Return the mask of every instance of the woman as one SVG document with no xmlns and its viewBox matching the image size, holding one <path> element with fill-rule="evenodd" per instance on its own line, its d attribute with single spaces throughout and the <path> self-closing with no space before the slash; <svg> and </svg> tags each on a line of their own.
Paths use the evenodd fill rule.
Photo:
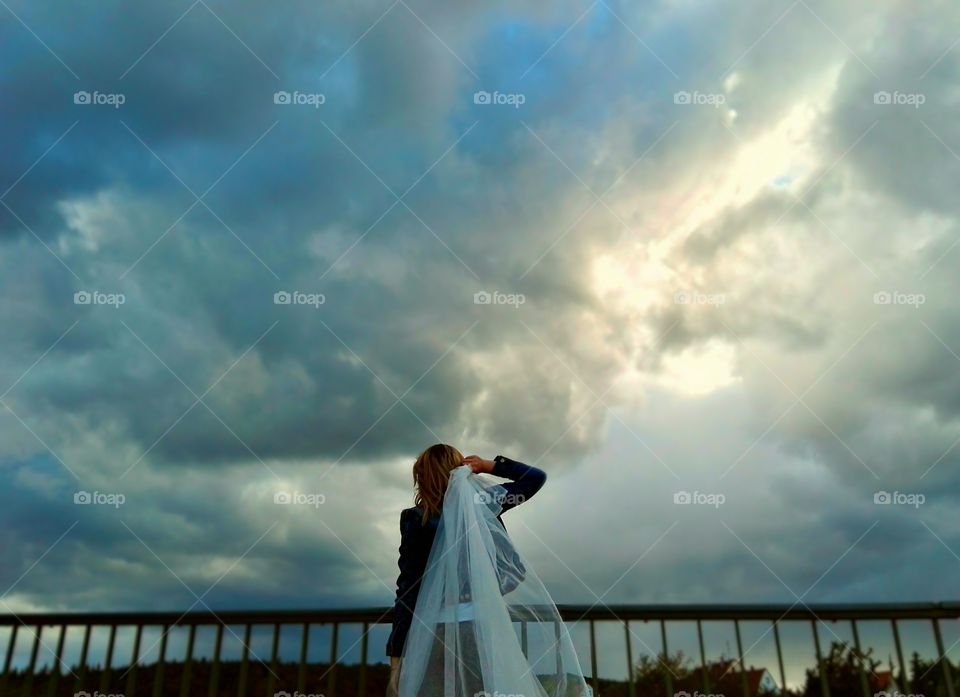
<svg viewBox="0 0 960 697">
<path fill-rule="evenodd" d="M 455 447 L 438 443 L 425 450 L 414 463 L 415 506 L 402 511 L 400 556 L 393 628 L 385 647 L 392 661 L 389 694 L 404 697 L 472 697 L 479 693 L 523 694 L 532 697 L 588 694 L 572 644 L 546 589 L 514 548 L 499 514 L 530 499 L 543 486 L 547 475 L 541 470 L 498 455 L 493 461 L 474 456 L 464 458 Z M 513 480 L 501 485 L 490 484 L 476 476 L 479 472 Z"/>
</svg>

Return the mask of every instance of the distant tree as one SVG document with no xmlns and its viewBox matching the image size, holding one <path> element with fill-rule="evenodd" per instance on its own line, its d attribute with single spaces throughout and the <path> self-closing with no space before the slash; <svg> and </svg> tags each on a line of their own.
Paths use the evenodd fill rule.
<svg viewBox="0 0 960 697">
<path fill-rule="evenodd" d="M 911 678 L 909 684 L 901 687 L 904 691 L 925 697 L 948 697 L 948 692 L 943 673 L 943 667 L 939 658 L 927 660 L 921 659 L 918 653 L 914 652 L 911 657 L 910 664 Z M 948 658 L 944 660 L 951 676 L 955 695 L 960 695 L 960 662 L 953 664 Z"/>
<path fill-rule="evenodd" d="M 873 647 L 864 652 L 857 650 L 846 641 L 833 641 L 827 655 L 821 658 L 821 664 L 827 680 L 830 697 L 862 697 L 861 668 L 869 678 L 881 664 L 881 661 L 872 657 Z M 806 679 L 803 694 L 807 697 L 824 697 L 821 683 L 820 666 L 806 669 Z"/>
</svg>

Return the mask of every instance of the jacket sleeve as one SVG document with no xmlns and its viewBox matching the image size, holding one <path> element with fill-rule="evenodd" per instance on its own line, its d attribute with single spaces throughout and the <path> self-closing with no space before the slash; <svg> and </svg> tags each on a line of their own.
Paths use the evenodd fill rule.
<svg viewBox="0 0 960 697">
<path fill-rule="evenodd" d="M 399 569 L 392 630 L 387 640 L 386 656 L 401 656 L 403 648 L 412 620 L 421 580 L 421 571 L 417 567 L 411 529 L 409 519 L 405 520 L 403 511 L 400 518 L 401 540 L 398 565 Z"/>
<path fill-rule="evenodd" d="M 538 468 L 498 455 L 494 461 L 494 467 L 491 473 L 495 476 L 511 480 L 501 485 L 507 491 L 502 501 L 502 512 L 510 509 L 524 502 L 536 494 L 545 483 L 547 476 L 545 472 Z"/>
</svg>

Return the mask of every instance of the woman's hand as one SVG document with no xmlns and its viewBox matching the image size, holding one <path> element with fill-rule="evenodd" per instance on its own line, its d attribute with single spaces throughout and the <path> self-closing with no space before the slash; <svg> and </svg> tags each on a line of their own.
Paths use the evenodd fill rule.
<svg viewBox="0 0 960 697">
<path fill-rule="evenodd" d="M 491 460 L 486 460 L 475 455 L 471 455 L 464 458 L 463 463 L 470 466 L 474 474 L 481 473 L 492 473 L 494 466 L 494 462 Z"/>
</svg>

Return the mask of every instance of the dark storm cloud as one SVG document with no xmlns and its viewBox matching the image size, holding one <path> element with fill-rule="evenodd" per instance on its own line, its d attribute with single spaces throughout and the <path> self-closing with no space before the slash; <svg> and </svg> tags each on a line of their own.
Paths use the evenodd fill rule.
<svg viewBox="0 0 960 697">
<path fill-rule="evenodd" d="M 956 359 L 954 207 L 948 193 L 957 163 L 930 130 L 956 151 L 949 79 L 958 71 L 950 37 L 915 24 L 897 41 L 870 43 L 899 17 L 894 9 L 799 5 L 766 35 L 783 10 L 749 5 L 697 12 L 676 2 L 645 10 L 598 6 L 555 45 L 586 8 L 410 4 L 391 6 L 205 4 L 176 6 L 12 7 L 69 67 L 65 68 L 12 16 L 2 26 L 1 178 L 7 204 L 49 248 L 0 207 L 3 350 L 3 442 L 6 578 L 11 584 L 65 531 L 70 531 L 6 600 L 19 607 L 186 607 L 195 600 L 164 567 L 164 562 L 199 594 L 230 569 L 209 598 L 214 607 L 381 604 L 392 598 L 398 509 L 410 501 L 409 463 L 435 439 L 503 452 L 549 469 L 552 483 L 512 527 L 562 601 L 593 601 L 571 568 L 600 593 L 677 519 L 677 529 L 610 594 L 619 601 L 794 600 L 729 530 L 708 515 L 678 514 L 670 496 L 680 487 L 729 491 L 722 519 L 799 593 L 878 521 L 873 491 L 923 489 L 934 505 L 920 511 L 891 509 L 815 592 L 817 598 L 853 600 L 947 596 L 946 585 L 877 562 L 900 555 L 945 572 L 954 561 L 920 521 L 956 542 L 947 528 L 956 492 Z M 743 205 L 723 205 L 688 230 L 682 215 L 709 199 L 711 168 L 732 179 L 739 145 L 762 135 L 808 98 L 817 114 L 809 135 L 822 177 L 798 205 L 785 189 L 763 188 Z M 672 363 L 718 340 L 732 347 L 732 383 L 696 396 L 643 386 L 636 395 L 608 387 L 633 368 L 652 381 L 672 373 L 695 383 L 700 362 Z M 638 309 L 600 296 L 596 258 L 632 259 L 621 291 L 658 300 Z M 918 118 L 906 110 L 875 111 L 873 91 L 899 89 L 936 61 L 922 82 L 930 97 Z M 673 92 L 698 89 L 725 93 L 735 113 L 677 108 Z M 928 293 L 921 313 L 873 304 L 873 293 L 887 287 Z M 123 491 L 129 502 L 117 510 L 72 504 L 76 490 Z M 328 495 L 318 510 L 276 507 L 273 492 L 294 489 Z M 683 287 L 729 295 L 722 312 L 672 302 Z M 121 308 L 74 305 L 73 292 L 86 289 L 126 294 Z M 120 109 L 73 104 L 78 88 L 125 94 Z M 476 90 L 524 93 L 524 108 L 477 106 Z M 273 104 L 275 91 L 323 92 L 322 107 Z M 479 290 L 526 294 L 522 307 L 474 305 Z M 276 291 L 324 293 L 320 307 L 274 305 Z M 584 530 L 557 524 L 587 496 Z M 558 484 L 575 460 L 589 476 Z M 826 371 L 816 387 L 779 422 L 770 424 Z M 644 273 L 658 263 L 670 273 L 653 282 Z M 844 358 L 874 319 L 879 325 Z"/>
</svg>

